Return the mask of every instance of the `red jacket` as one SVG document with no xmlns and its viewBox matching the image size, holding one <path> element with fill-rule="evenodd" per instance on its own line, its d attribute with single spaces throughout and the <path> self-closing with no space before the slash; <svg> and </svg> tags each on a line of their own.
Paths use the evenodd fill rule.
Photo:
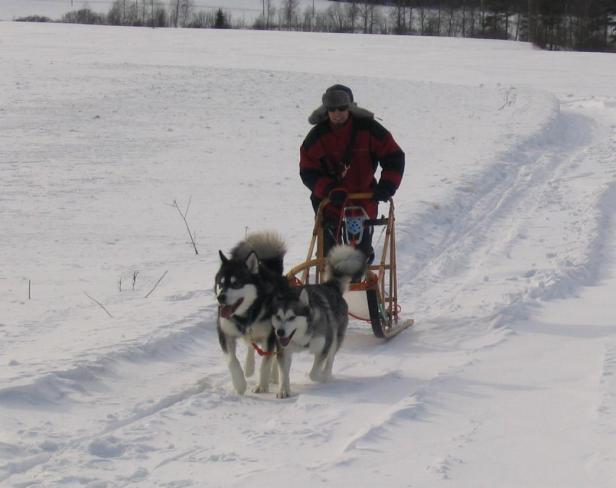
<svg viewBox="0 0 616 488">
<path fill-rule="evenodd" d="M 300 149 L 300 175 L 303 182 L 312 192 L 311 198 L 315 211 L 322 199 L 326 198 L 333 188 L 343 186 L 349 193 L 371 192 L 376 184 L 375 174 L 380 163 L 382 169 L 378 185 L 385 187 L 392 196 L 400 185 L 405 165 L 405 155 L 392 136 L 380 123 L 370 117 L 359 117 L 349 113 L 349 119 L 342 127 L 333 128 L 328 120 L 319 123 L 313 127 L 305 139 Z M 377 202 L 370 200 L 358 201 L 366 210 L 370 218 L 376 218 L 378 207 Z M 347 150 L 353 137 L 352 150 Z M 345 160 L 350 164 L 345 172 Z"/>
</svg>

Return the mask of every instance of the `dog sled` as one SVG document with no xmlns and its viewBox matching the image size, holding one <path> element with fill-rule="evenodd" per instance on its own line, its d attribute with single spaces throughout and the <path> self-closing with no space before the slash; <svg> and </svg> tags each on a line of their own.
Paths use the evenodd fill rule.
<svg viewBox="0 0 616 488">
<path fill-rule="evenodd" d="M 337 235 L 347 244 L 355 246 L 359 245 L 365 232 L 371 232 L 375 237 L 379 228 L 385 233 L 380 254 L 376 252 L 374 261 L 368 265 L 366 272 L 357 282 L 351 283 L 349 290 L 344 296 L 349 308 L 349 317 L 370 323 L 375 336 L 381 338 L 391 338 L 413 325 L 414 319 L 402 319 L 397 292 L 395 223 L 393 199 L 389 199 L 387 216 L 371 220 L 362 206 L 352 205 L 354 201 L 371 198 L 372 193 L 350 193 L 342 209 Z M 326 198 L 321 203 L 317 212 L 306 260 L 289 271 L 287 277 L 291 285 L 298 286 L 309 284 L 317 284 L 323 281 L 325 269 L 323 215 L 325 207 L 330 203 Z"/>
</svg>

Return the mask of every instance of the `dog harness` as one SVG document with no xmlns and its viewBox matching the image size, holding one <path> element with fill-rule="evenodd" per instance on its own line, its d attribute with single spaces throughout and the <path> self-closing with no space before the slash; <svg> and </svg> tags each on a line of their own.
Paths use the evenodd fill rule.
<svg viewBox="0 0 616 488">
<path fill-rule="evenodd" d="M 269 352 L 262 349 L 260 347 L 256 342 L 253 342 L 251 343 L 256 352 L 261 356 L 271 356 L 275 354 L 275 352 L 273 351 Z"/>
</svg>

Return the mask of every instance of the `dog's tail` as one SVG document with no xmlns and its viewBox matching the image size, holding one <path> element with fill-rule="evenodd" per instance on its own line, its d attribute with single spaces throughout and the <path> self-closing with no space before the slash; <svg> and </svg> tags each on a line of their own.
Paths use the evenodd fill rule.
<svg viewBox="0 0 616 488">
<path fill-rule="evenodd" d="M 327 282 L 333 282 L 337 284 L 342 294 L 348 289 L 349 284 L 353 279 L 361 277 L 365 270 L 367 260 L 365 255 L 360 251 L 348 245 L 339 245 L 332 248 L 328 253 L 326 265 L 326 272 Z"/>
<path fill-rule="evenodd" d="M 249 234 L 231 250 L 232 259 L 244 260 L 253 252 L 256 254 L 260 262 L 271 271 L 282 276 L 284 268 L 283 260 L 287 250 L 286 245 L 280 235 L 272 231 L 262 231 Z"/>
</svg>

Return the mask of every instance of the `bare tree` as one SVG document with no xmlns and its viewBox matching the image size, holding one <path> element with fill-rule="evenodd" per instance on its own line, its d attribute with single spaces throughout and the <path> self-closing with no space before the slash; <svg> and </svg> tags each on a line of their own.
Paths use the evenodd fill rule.
<svg viewBox="0 0 616 488">
<path fill-rule="evenodd" d="M 171 23 L 176 27 L 181 26 L 185 26 L 189 23 L 193 13 L 194 9 L 194 0 L 170 0 L 171 14 Z"/>
<path fill-rule="evenodd" d="M 276 8 L 274 4 L 274 0 L 263 0 L 264 11 L 264 15 L 265 29 L 269 29 L 276 13 Z"/>
<path fill-rule="evenodd" d="M 345 4 L 345 12 L 347 17 L 348 27 L 349 32 L 355 32 L 357 23 L 359 16 L 359 6 L 357 1 L 354 0 Z"/>
<path fill-rule="evenodd" d="M 529 42 L 535 43 L 537 38 L 537 13 L 538 13 L 536 0 L 528 0 L 528 34 Z"/>
<path fill-rule="evenodd" d="M 299 0 L 283 0 L 281 6 L 281 20 L 283 25 L 289 30 L 293 29 L 297 24 L 298 22 Z"/>
<path fill-rule="evenodd" d="M 459 8 L 459 0 L 445 0 L 444 11 L 444 21 L 446 24 L 444 31 L 448 37 L 452 37 L 456 35 L 456 27 L 455 23 L 456 19 L 456 13 Z"/>
<path fill-rule="evenodd" d="M 192 15 L 194 10 L 194 0 L 181 0 L 180 15 L 180 25 L 185 26 L 189 24 Z"/>
<path fill-rule="evenodd" d="M 419 34 L 422 35 L 424 34 L 426 25 L 427 9 L 426 10 L 427 5 L 427 1 L 425 0 L 418 0 L 419 16 Z"/>
<path fill-rule="evenodd" d="M 362 0 L 358 5 L 358 9 L 359 17 L 362 22 L 363 26 L 363 33 L 372 33 L 374 28 L 376 7 L 375 0 Z"/>
<path fill-rule="evenodd" d="M 410 7 L 412 13 L 412 8 L 409 4 L 409 0 L 395 0 L 394 8 L 392 11 L 392 18 L 394 25 L 394 33 L 399 34 L 407 34 L 410 30 L 410 26 L 407 22 L 407 13 Z"/>
<path fill-rule="evenodd" d="M 346 32 L 347 28 L 347 17 L 342 6 L 337 1 L 328 7 L 327 12 L 327 18 L 332 30 L 335 32 Z"/>
</svg>

